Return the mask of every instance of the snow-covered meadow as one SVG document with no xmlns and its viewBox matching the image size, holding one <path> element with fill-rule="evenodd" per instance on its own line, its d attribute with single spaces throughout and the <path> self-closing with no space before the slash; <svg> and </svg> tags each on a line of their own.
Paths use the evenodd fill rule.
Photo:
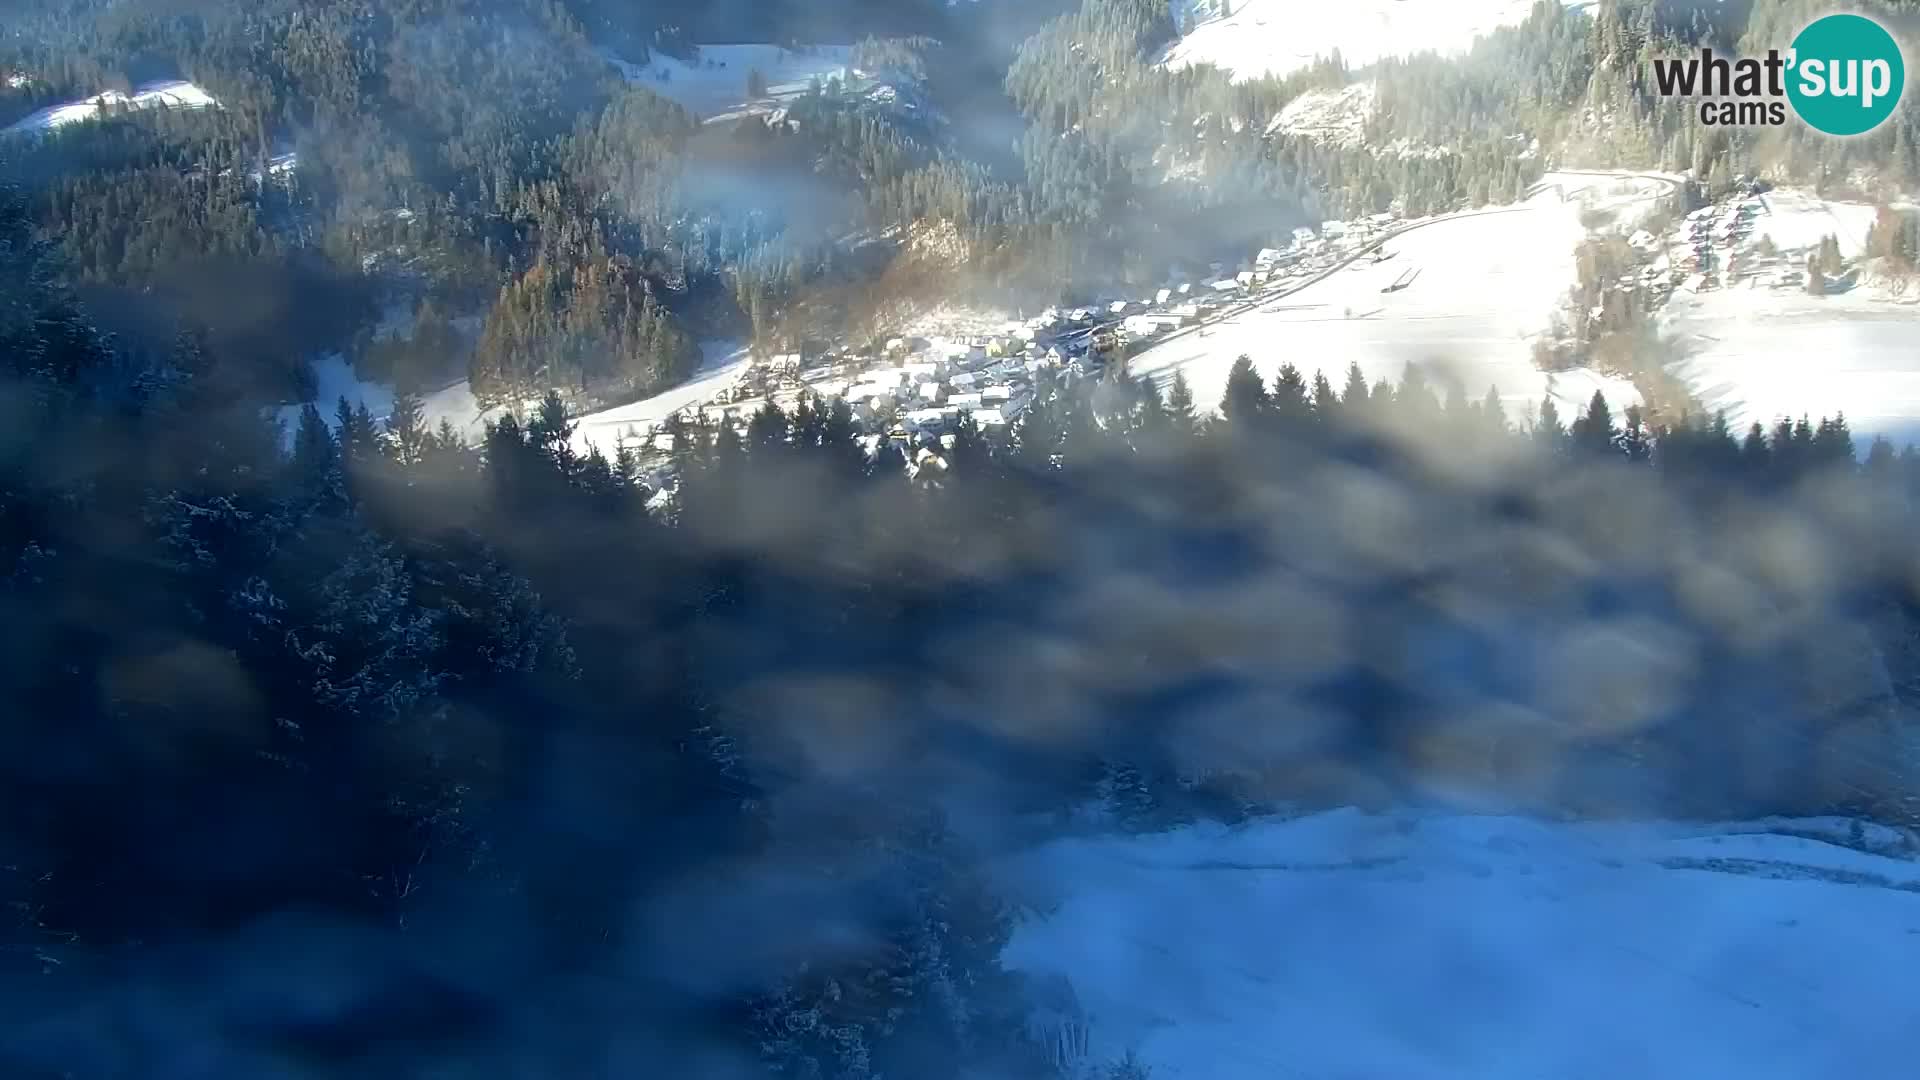
<svg viewBox="0 0 1920 1080">
<path fill-rule="evenodd" d="M 847 83 L 855 75 L 849 66 L 850 46 L 818 45 L 795 51 L 771 44 L 700 45 L 698 59 L 692 65 L 664 53 L 655 53 L 646 65 L 610 58 L 626 79 L 676 102 L 710 123 L 773 111 L 782 102 L 803 94 L 814 79 L 823 83 L 835 77 Z M 750 100 L 747 85 L 750 73 L 757 71 L 767 82 L 765 96 Z"/>
<path fill-rule="evenodd" d="M 1163 63 L 1175 68 L 1207 63 L 1228 72 L 1238 81 L 1289 74 L 1337 52 L 1350 68 L 1380 60 L 1430 51 L 1442 54 L 1465 53 L 1476 39 L 1496 29 L 1520 24 L 1533 6 L 1532 0 L 1346 0 L 1340 3 L 1300 0 L 1177 0 L 1174 8 L 1184 36 L 1168 50 Z M 1224 5 L 1231 12 L 1223 18 L 1217 14 Z"/>
<path fill-rule="evenodd" d="M 1779 418 L 1819 417 L 1843 413 L 1860 444 L 1882 435 L 1899 445 L 1920 440 L 1920 295 L 1895 295 L 1868 278 L 1849 291 L 1814 297 L 1799 288 L 1770 288 L 1765 277 L 1749 277 L 1727 289 L 1676 293 L 1663 312 L 1661 327 L 1681 351 L 1672 368 L 1706 409 L 1725 410 L 1737 430 L 1757 421 L 1769 426 Z M 1802 193 L 1772 192 L 1760 199 L 1765 209 L 1754 218 L 1753 243 L 1768 237 L 1792 264 L 1829 234 L 1835 237 L 1847 258 L 1861 254 L 1875 211 L 1872 206 L 1824 201 Z"/>
<path fill-rule="evenodd" d="M 704 361 L 691 379 L 651 397 L 577 417 L 573 448 L 583 455 L 596 448 L 611 458 L 622 438 L 637 442 L 644 440 L 654 426 L 676 411 L 704 404 L 732 386 L 745 373 L 749 360 L 747 350 L 734 342 L 702 342 Z M 343 398 L 352 406 L 364 405 L 376 420 L 385 420 L 392 411 L 394 391 L 385 384 L 360 379 L 341 355 L 329 353 L 312 364 L 317 389 L 312 401 L 330 425 L 334 422 L 338 403 Z M 422 396 L 423 418 L 430 429 L 445 421 L 470 442 L 477 442 L 484 433 L 487 422 L 507 414 L 505 406 L 483 407 L 464 379 Z M 282 406 L 276 415 L 289 439 L 297 426 L 305 402 Z M 538 403 L 528 402 L 524 411 L 529 411 Z"/>
<path fill-rule="evenodd" d="M 1311 285 L 1199 331 L 1189 331 L 1145 351 L 1130 362 L 1133 373 L 1165 382 L 1182 372 L 1200 405 L 1218 405 L 1234 358 L 1246 353 L 1269 381 L 1288 362 L 1310 377 L 1318 369 L 1338 387 L 1349 363 L 1357 363 L 1369 381 L 1400 381 L 1408 364 L 1420 364 L 1437 383 L 1456 378 L 1474 400 L 1497 388 L 1510 417 L 1517 419 L 1549 396 L 1564 415 L 1584 407 L 1598 388 L 1617 411 L 1640 400 L 1630 381 L 1585 371 L 1544 374 L 1532 364 L 1533 342 L 1548 327 L 1575 280 L 1574 251 L 1585 231 L 1580 219 L 1585 191 L 1608 203 L 1653 200 L 1666 186 L 1604 175 L 1552 174 L 1532 198 L 1519 206 L 1439 219 L 1387 242 L 1388 261 L 1376 263 L 1369 256 Z M 1380 292 L 1410 270 L 1419 275 L 1401 292 Z M 1618 194 L 1624 183 L 1638 194 Z"/>
<path fill-rule="evenodd" d="M 187 81 L 168 81 L 146 85 L 129 94 L 119 91 L 108 91 L 74 102 L 42 109 L 8 126 L 4 134 L 47 132 L 69 124 L 87 121 L 118 109 L 143 109 L 163 107 L 185 109 L 217 108 L 220 104 L 201 87 Z"/>
<path fill-rule="evenodd" d="M 1516 818 L 1365 814 L 1350 810 L 1232 828 L 1205 825 L 1153 836 L 1061 840 L 1021 856 L 1004 870 L 1009 889 L 1033 910 L 1005 951 L 1009 967 L 1073 987 L 1089 1065 L 1134 1054 L 1156 1080 L 1616 1080 L 1891 1078 L 1911 1075 L 1920 1039 L 1920 868 L 1912 835 L 1829 820 L 1712 826 L 1668 824 L 1556 824 Z"/>
</svg>

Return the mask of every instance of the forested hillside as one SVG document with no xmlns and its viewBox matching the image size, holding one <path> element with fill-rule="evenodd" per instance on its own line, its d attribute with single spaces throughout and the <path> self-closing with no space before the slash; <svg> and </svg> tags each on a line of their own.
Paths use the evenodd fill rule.
<svg viewBox="0 0 1920 1080">
<path fill-rule="evenodd" d="M 722 4 L 696 13 L 538 0 L 332 0 L 324 4 L 149 6 L 30 4 L 1 52 L 0 124 L 21 121 L 36 109 L 160 79 L 191 79 L 218 108 L 141 110 L 0 141 L 0 168 L 33 196 L 38 224 L 62 243 L 65 275 L 116 320 L 113 329 L 153 344 L 200 326 L 211 350 L 249 357 L 262 395 L 298 399 L 307 358 L 329 348 L 420 388 L 468 375 L 484 400 L 522 399 L 558 388 L 580 403 L 624 400 L 685 378 L 704 338 L 776 342 L 838 330 L 858 316 L 847 300 L 871 284 L 1031 307 L 1122 282 L 1155 283 L 1170 263 L 1243 252 L 1324 217 L 1400 209 L 1411 216 L 1520 198 L 1548 163 L 1689 170 L 1716 185 L 1743 173 L 1866 188 L 1904 183 L 1914 169 L 1911 116 L 1861 140 L 1809 140 L 1797 128 L 1726 135 L 1700 127 L 1688 111 L 1651 95 L 1649 58 L 1702 44 L 1759 49 L 1812 10 L 1798 0 L 1727 5 L 1678 0 L 1616 0 L 1575 10 L 1550 2 L 1457 61 L 1421 56 L 1350 72 L 1335 59 L 1287 78 L 1238 81 L 1206 66 L 1170 72 L 1154 62 L 1176 30 L 1158 0 L 1086 0 L 1070 4 Z M 672 99 L 672 86 L 622 77 L 657 52 L 698 67 L 700 41 L 852 42 L 853 68 L 880 74 L 891 98 L 826 83 L 768 113 L 708 124 Z M 1332 143 L 1277 123 L 1288 104 L 1363 82 L 1370 88 L 1362 139 Z M 380 344 L 371 328 L 422 306 L 432 315 L 487 323 L 429 349 Z M 929 230 L 958 238 L 931 255 L 910 238 Z M 730 73 L 746 98 L 756 72 Z"/>
</svg>

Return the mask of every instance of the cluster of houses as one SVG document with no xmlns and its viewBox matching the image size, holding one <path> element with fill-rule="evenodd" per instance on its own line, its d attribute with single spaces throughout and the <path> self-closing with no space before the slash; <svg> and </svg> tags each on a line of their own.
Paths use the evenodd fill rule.
<svg viewBox="0 0 1920 1080">
<path fill-rule="evenodd" d="M 1396 225 L 1394 215 L 1383 213 L 1352 221 L 1327 220 L 1318 227 L 1296 227 L 1286 247 L 1260 249 L 1253 258 L 1230 271 L 1224 263 L 1210 265 L 1211 276 L 1200 282 L 1176 281 L 1160 289 L 1150 300 L 1112 302 L 1110 313 L 1121 318 L 1120 330 L 1128 339 L 1145 340 L 1208 319 L 1220 305 L 1248 299 L 1270 288 L 1283 287 L 1326 270 L 1353 251 L 1372 242 Z"/>
<path fill-rule="evenodd" d="M 1050 308 L 1036 317 L 1010 322 L 993 333 L 946 341 L 894 337 L 876 355 L 832 354 L 810 361 L 791 353 L 758 362 L 738 384 L 688 411 L 705 420 L 717 414 L 740 421 L 770 402 L 791 413 L 802 397 L 845 400 L 868 435 L 915 443 L 937 443 L 952 432 L 964 413 L 983 429 L 1014 424 L 1031 407 L 1034 380 L 1042 369 L 1059 369 L 1068 377 L 1097 374 L 1112 355 L 1136 343 L 1206 321 L 1226 306 L 1327 269 L 1395 224 L 1392 214 L 1380 214 L 1354 221 L 1326 221 L 1318 228 L 1298 228 L 1285 247 L 1263 249 L 1236 268 L 1216 262 L 1201 281 L 1179 274 L 1152 293 L 1137 299 L 1118 298 L 1075 309 Z"/>
<path fill-rule="evenodd" d="M 1699 208 L 1688 215 L 1683 225 L 1683 264 L 1686 277 L 1680 288 L 1694 292 L 1732 284 L 1736 279 L 1752 277 L 1775 289 L 1794 288 L 1805 285 L 1804 252 L 1782 252 L 1760 249 L 1752 241 L 1755 217 L 1765 208 L 1758 199 L 1749 197 L 1722 204 Z"/>
</svg>

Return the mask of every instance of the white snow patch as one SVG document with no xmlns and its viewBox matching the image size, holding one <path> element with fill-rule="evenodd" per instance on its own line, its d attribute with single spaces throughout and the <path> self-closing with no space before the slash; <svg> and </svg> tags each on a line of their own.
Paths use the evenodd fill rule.
<svg viewBox="0 0 1920 1080">
<path fill-rule="evenodd" d="M 1184 37 L 1169 49 L 1162 61 L 1173 69 L 1208 63 L 1229 72 L 1235 81 L 1284 76 L 1338 52 L 1349 68 L 1371 64 L 1382 58 L 1407 56 L 1429 51 L 1447 55 L 1465 53 L 1477 39 L 1496 29 L 1521 24 L 1532 7 L 1532 0 L 1346 0 L 1334 4 L 1318 0 L 1236 0 L 1228 16 L 1192 19 Z M 1213 10 L 1213 4 L 1188 4 L 1191 9 Z"/>
<path fill-rule="evenodd" d="M 1671 367 L 1709 411 L 1725 409 L 1736 431 L 1758 421 L 1770 427 L 1779 418 L 1818 418 L 1844 413 L 1857 440 L 1883 434 L 1897 444 L 1920 441 L 1920 316 L 1911 305 L 1882 302 L 1863 289 L 1841 295 L 1811 296 L 1796 288 L 1739 287 L 1696 294 L 1677 292 L 1665 311 L 1664 329 L 1677 338 L 1685 354 Z"/>
<path fill-rule="evenodd" d="M 1664 824 L 1560 824 L 1500 817 L 1372 816 L 1349 810 L 1231 828 L 1205 825 L 1154 836 L 1057 841 L 1007 865 L 1007 887 L 1046 915 L 1023 922 L 1004 953 L 1009 968 L 1070 984 L 1083 1016 L 1090 1064 L 1134 1053 L 1158 1080 L 1267 1080 L 1318 1077 L 1460 1080 L 1742 1077 L 1748 1080 L 1907 1075 L 1920 1016 L 1909 992 L 1920 957 L 1920 864 L 1790 835 L 1790 822 L 1747 827 Z"/>
<path fill-rule="evenodd" d="M 596 446 L 610 457 L 621 435 L 643 438 L 653 424 L 684 408 L 705 404 L 739 380 L 749 363 L 746 350 L 730 342 L 702 342 L 701 349 L 706 360 L 691 380 L 651 397 L 577 418 L 574 446 L 583 455 Z M 337 403 L 343 397 L 352 405 L 364 405 L 378 423 L 391 414 L 394 396 L 391 386 L 359 379 L 344 356 L 330 352 L 312 363 L 317 386 L 313 402 L 330 426 L 335 426 Z M 422 395 L 424 421 L 433 430 L 444 420 L 471 443 L 483 436 L 487 422 L 508 414 L 508 406 L 483 407 L 464 378 L 445 387 Z M 282 406 L 276 413 L 289 440 L 298 425 L 303 404 Z M 411 320 L 410 312 L 403 317 L 396 308 L 389 311 L 381 326 L 389 334 Z M 528 413 L 539 404 L 537 400 L 522 403 Z"/>
<path fill-rule="evenodd" d="M 311 364 L 317 386 L 312 402 L 330 426 L 336 426 L 338 402 L 343 398 L 352 406 L 364 405 L 377 422 L 383 421 L 391 414 L 394 396 L 392 388 L 382 383 L 360 380 L 345 357 L 338 353 L 326 353 Z M 483 410 L 463 379 L 446 387 L 422 395 L 424 421 L 429 429 L 437 428 L 443 418 L 470 441 L 478 438 L 488 417 L 500 415 L 501 410 Z M 281 406 L 277 415 L 289 440 L 297 429 L 304 402 Z M 411 323 L 411 311 L 405 315 L 405 322 Z"/>
<path fill-rule="evenodd" d="M 1269 382 L 1290 361 L 1310 380 L 1316 369 L 1339 387 L 1350 362 L 1357 363 L 1370 383 L 1383 378 L 1398 383 L 1409 364 L 1420 364 L 1436 386 L 1456 378 L 1472 400 L 1497 387 L 1510 420 L 1517 420 L 1550 396 L 1564 417 L 1584 410 L 1595 388 L 1603 391 L 1615 413 L 1641 400 L 1630 381 L 1587 371 L 1546 374 L 1532 364 L 1533 343 L 1550 325 L 1575 280 L 1574 249 L 1584 235 L 1578 200 L 1562 197 L 1604 182 L 1607 178 L 1550 173 L 1548 185 L 1520 206 L 1441 218 L 1385 242 L 1392 258 L 1377 265 L 1365 258 L 1314 283 L 1197 331 L 1186 331 L 1134 358 L 1129 370 L 1163 383 L 1183 372 L 1198 403 L 1209 408 L 1219 404 L 1233 359 L 1246 353 Z M 1381 292 L 1411 270 L 1418 274 L 1403 291 Z"/>
<path fill-rule="evenodd" d="M 709 404 L 738 383 L 750 365 L 750 356 L 746 347 L 731 342 L 704 342 L 701 346 L 705 361 L 691 379 L 652 397 L 583 416 L 578 420 L 574 437 L 575 450 L 583 454 L 596 447 L 610 458 L 622 437 L 637 443 L 645 442 L 653 427 L 677 412 Z"/>
<path fill-rule="evenodd" d="M 1767 193 L 1756 198 L 1763 208 L 1753 219 L 1753 240 L 1757 243 L 1761 237 L 1768 237 L 1783 251 L 1811 249 L 1827 235 L 1835 235 L 1843 256 L 1853 259 L 1864 251 L 1867 231 L 1875 220 L 1876 209 L 1871 205 L 1826 201 L 1804 192 L 1781 190 Z"/>
<path fill-rule="evenodd" d="M 1348 85 L 1337 90 L 1320 90 L 1303 93 L 1288 103 L 1270 122 L 1267 133 L 1298 136 L 1340 147 L 1355 147 L 1364 142 L 1366 127 L 1376 108 L 1377 101 L 1376 86 L 1371 80 Z"/>
<path fill-rule="evenodd" d="M 654 92 L 675 101 L 710 123 L 776 111 L 780 104 L 804 94 L 814 79 L 823 84 L 836 78 L 849 85 L 860 75 L 849 66 L 851 47 L 842 45 L 816 45 L 795 52 L 772 44 L 699 45 L 698 58 L 692 65 L 663 53 L 655 53 L 647 64 L 637 65 L 609 56 L 629 82 L 646 86 Z M 767 96 L 750 100 L 747 93 L 748 74 L 757 70 L 767 81 Z"/>
<path fill-rule="evenodd" d="M 160 107 L 191 109 L 219 107 L 218 101 L 197 85 L 183 80 L 148 84 L 131 94 L 115 91 L 107 91 L 79 101 L 40 110 L 4 129 L 5 133 L 44 132 L 72 123 L 83 122 L 120 108 L 141 109 Z"/>
</svg>

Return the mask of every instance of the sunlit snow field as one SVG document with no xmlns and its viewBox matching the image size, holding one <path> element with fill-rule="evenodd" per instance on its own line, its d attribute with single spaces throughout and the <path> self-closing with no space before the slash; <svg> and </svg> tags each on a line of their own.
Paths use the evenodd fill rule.
<svg viewBox="0 0 1920 1080">
<path fill-rule="evenodd" d="M 1386 242 L 1391 259 L 1376 264 L 1369 258 L 1258 309 L 1150 348 L 1132 361 L 1133 372 L 1164 382 L 1183 372 L 1200 404 L 1218 404 L 1233 360 L 1244 352 L 1268 380 L 1288 362 L 1309 378 L 1319 369 L 1338 387 L 1350 362 L 1357 362 L 1368 379 L 1399 382 L 1409 364 L 1422 364 L 1436 381 L 1455 377 L 1475 401 L 1497 386 L 1510 417 L 1516 419 L 1550 394 L 1563 413 L 1584 408 L 1596 388 L 1603 391 L 1616 411 L 1640 399 L 1629 381 L 1580 370 L 1550 377 L 1532 364 L 1533 341 L 1546 330 L 1574 282 L 1574 249 L 1585 234 L 1578 192 L 1587 188 L 1609 189 L 1619 182 L 1607 177 L 1568 173 L 1549 176 L 1550 184 L 1521 206 L 1446 218 Z M 1379 291 L 1413 270 L 1419 274 L 1407 288 L 1390 294 Z M 1664 192 L 1664 185 L 1648 185 L 1632 197 L 1645 204 Z"/>
<path fill-rule="evenodd" d="M 1008 965 L 1036 976 L 1064 976 L 1084 1009 L 1087 1064 L 1134 1053 L 1157 1080 L 1711 1080 L 1913 1077 L 1920 1055 L 1920 870 L 1908 837 L 1871 825 L 1859 837 L 1881 855 L 1847 848 L 1848 825 L 1823 821 L 1746 826 L 1562 825 L 1513 818 L 1380 816 L 1344 811 L 1240 827 L 1194 827 L 1156 836 L 1058 841 L 1007 866 L 1008 883 L 1034 909 L 1007 949 Z"/>
<path fill-rule="evenodd" d="M 118 91 L 107 91 L 79 101 L 39 110 L 4 129 L 5 133 L 43 132 L 74 123 L 94 119 L 104 111 L 120 108 L 141 109 L 163 107 L 190 109 L 217 107 L 219 103 L 204 90 L 191 82 L 169 81 L 144 86 L 129 94 Z"/>
<path fill-rule="evenodd" d="M 1673 368 L 1707 409 L 1726 409 L 1737 430 L 1755 421 L 1770 425 L 1780 417 L 1821 417 L 1843 412 L 1857 438 L 1885 435 L 1897 444 L 1920 441 L 1920 309 L 1911 295 L 1901 303 L 1868 284 L 1842 295 L 1812 296 L 1797 288 L 1775 289 L 1751 280 L 1735 288 L 1697 293 L 1678 292 L 1663 313 L 1662 330 L 1676 341 L 1682 355 Z M 1825 235 L 1834 235 L 1847 257 L 1861 254 L 1874 207 L 1824 201 L 1785 191 L 1764 196 L 1765 210 L 1754 218 L 1755 239 L 1768 235 L 1781 250 L 1811 248 Z"/>
<path fill-rule="evenodd" d="M 1351 68 L 1386 58 L 1429 51 L 1447 54 L 1466 52 L 1477 38 L 1502 27 L 1519 25 L 1531 10 L 1533 0 L 1345 0 L 1336 4 L 1317 0 L 1233 0 L 1227 18 L 1189 15 L 1179 21 L 1188 33 L 1170 48 L 1164 60 L 1170 68 L 1209 63 L 1231 73 L 1237 81 L 1290 74 L 1338 51 Z M 1175 14 L 1211 8 L 1208 4 L 1174 0 Z"/>
</svg>

